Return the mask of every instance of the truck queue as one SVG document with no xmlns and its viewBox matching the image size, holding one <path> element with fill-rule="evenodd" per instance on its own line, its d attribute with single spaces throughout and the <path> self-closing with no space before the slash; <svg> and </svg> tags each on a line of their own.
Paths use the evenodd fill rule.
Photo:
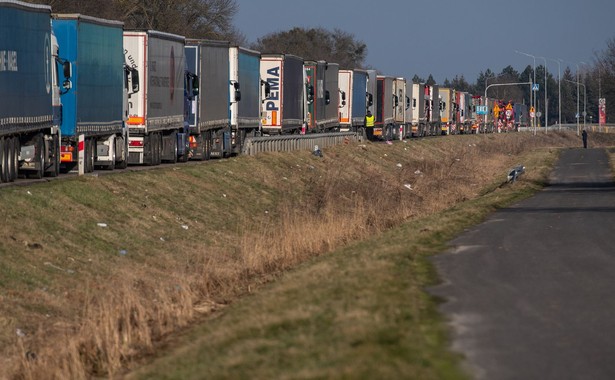
<svg viewBox="0 0 615 380">
<path fill-rule="evenodd" d="M 514 130 L 528 121 L 527 106 L 520 104 L 502 104 L 503 112 L 494 114 L 490 99 L 435 85 L 408 82 L 405 78 L 377 74 L 375 70 L 340 68 L 337 63 L 306 59 L 285 53 L 263 54 L 222 41 L 197 40 L 159 31 L 125 29 L 122 22 L 75 14 L 52 14 L 51 7 L 12 0 L 0 0 L 0 182 L 12 182 L 20 175 L 40 178 L 78 169 L 88 173 L 97 168 L 117 169 L 132 165 L 157 165 L 163 162 L 198 160 L 241 154 L 246 139 L 252 136 L 349 131 L 361 133 L 367 127 L 373 139 L 388 140 L 425 136 Z M 374 115 L 373 127 L 364 123 L 368 112 Z"/>
</svg>

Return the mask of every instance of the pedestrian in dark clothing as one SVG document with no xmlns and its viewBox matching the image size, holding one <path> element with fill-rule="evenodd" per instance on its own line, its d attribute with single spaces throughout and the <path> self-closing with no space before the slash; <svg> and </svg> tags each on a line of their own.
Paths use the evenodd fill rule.
<svg viewBox="0 0 615 380">
<path fill-rule="evenodd" d="M 584 130 L 582 131 L 582 135 L 583 145 L 586 150 L 587 148 L 587 143 L 588 135 L 586 130 Z"/>
</svg>

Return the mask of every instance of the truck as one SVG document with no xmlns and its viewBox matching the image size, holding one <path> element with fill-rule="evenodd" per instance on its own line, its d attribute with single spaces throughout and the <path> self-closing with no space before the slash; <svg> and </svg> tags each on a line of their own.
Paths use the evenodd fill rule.
<svg viewBox="0 0 615 380">
<path fill-rule="evenodd" d="M 233 151 L 231 135 L 231 103 L 238 107 L 241 95 L 239 82 L 231 83 L 230 57 L 231 47 L 229 42 L 193 39 L 187 39 L 185 48 L 187 72 L 194 74 L 198 84 L 199 92 L 192 100 L 188 119 L 191 159 L 200 160 L 225 157 L 231 155 Z"/>
<path fill-rule="evenodd" d="M 231 94 L 230 109 L 231 140 L 232 154 L 240 154 L 246 137 L 259 135 L 261 128 L 261 95 L 267 96 L 266 84 L 260 80 L 260 64 L 261 54 L 259 52 L 236 46 L 231 46 L 229 51 L 230 85 Z"/>
<path fill-rule="evenodd" d="M 304 62 L 305 76 L 305 93 L 306 103 L 305 107 L 306 111 L 305 117 L 307 128 L 306 132 L 322 132 L 334 129 L 339 128 L 339 115 L 338 115 L 340 103 L 339 74 L 339 65 L 336 63 L 329 63 L 325 61 L 314 61 L 308 60 Z"/>
<path fill-rule="evenodd" d="M 270 135 L 305 132 L 304 97 L 307 101 L 306 87 L 304 80 L 303 58 L 288 54 L 261 54 L 261 78 L 269 89 L 270 94 L 262 100 L 261 113 L 262 133 Z"/>
<path fill-rule="evenodd" d="M 128 132 L 125 126 L 126 106 L 124 93 L 126 89 L 125 74 L 131 75 L 132 71 L 125 71 L 123 40 L 123 23 L 77 14 L 54 14 L 52 22 L 54 32 L 63 53 L 74 65 L 72 87 L 62 94 L 63 114 L 61 126 L 61 171 L 70 171 L 77 167 L 79 160 L 79 138 L 83 137 L 84 173 L 93 172 L 95 167 L 103 167 L 109 169 L 126 168 L 128 160 Z"/>
<path fill-rule="evenodd" d="M 360 128 L 364 126 L 365 116 L 368 109 L 373 106 L 374 98 L 373 94 L 369 88 L 370 81 L 369 80 L 369 72 L 364 70 L 354 69 L 353 72 L 353 77 L 352 92 L 350 96 L 351 122 L 351 129 L 356 132 Z M 341 80 L 340 82 L 340 88 L 341 86 Z"/>
<path fill-rule="evenodd" d="M 375 118 L 374 137 L 390 140 L 393 136 L 391 135 L 394 122 L 394 107 L 395 107 L 393 95 L 393 84 L 394 78 L 392 77 L 378 75 L 377 78 L 377 93 L 376 91 L 377 104 Z"/>
<path fill-rule="evenodd" d="M 447 135 L 452 132 L 453 116 L 454 109 L 453 104 L 454 94 L 454 90 L 451 88 L 440 87 L 439 92 L 439 109 L 441 125 L 441 135 Z"/>
<path fill-rule="evenodd" d="M 408 134 L 406 118 L 406 109 L 409 108 L 409 99 L 406 93 L 406 80 L 402 77 L 393 78 L 393 104 L 394 108 L 393 113 L 393 134 L 395 138 L 401 140 L 405 138 Z"/>
<path fill-rule="evenodd" d="M 427 122 L 426 115 L 426 106 L 424 85 L 419 83 L 413 83 L 411 93 L 411 103 L 409 108 L 411 129 L 411 137 L 423 137 L 426 133 L 426 126 Z"/>
<path fill-rule="evenodd" d="M 441 134 L 440 122 L 439 103 L 439 86 L 435 84 L 431 85 L 425 84 L 424 87 L 425 109 L 426 123 L 426 134 L 434 136 Z"/>
<path fill-rule="evenodd" d="M 62 116 L 60 92 L 69 90 L 72 85 L 71 78 L 72 64 L 68 61 L 60 58 L 59 45 L 51 27 L 51 7 L 32 4 L 14 0 L 0 0 L 0 182 L 12 182 L 21 174 L 39 179 L 46 175 L 53 177 L 59 175 L 60 163 L 60 125 Z M 63 74 L 63 80 L 60 85 L 59 73 Z"/>
<path fill-rule="evenodd" d="M 339 80 L 338 78 L 340 92 L 339 105 L 339 120 L 338 120 L 341 131 L 350 131 L 353 127 L 353 104 L 355 103 L 354 88 L 354 79 L 355 75 L 353 70 L 339 70 Z"/>
<path fill-rule="evenodd" d="M 126 65 L 137 72 L 142 81 L 139 92 L 128 94 L 128 134 L 129 148 L 128 163 L 139 165 L 158 165 L 162 162 L 186 161 L 189 156 L 188 131 L 184 123 L 185 37 L 153 30 L 136 29 L 123 31 L 124 55 Z"/>
</svg>

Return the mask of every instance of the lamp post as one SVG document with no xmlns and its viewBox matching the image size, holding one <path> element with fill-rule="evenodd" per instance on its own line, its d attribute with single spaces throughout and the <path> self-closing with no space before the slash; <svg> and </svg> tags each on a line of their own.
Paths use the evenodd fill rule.
<svg viewBox="0 0 615 380">
<path fill-rule="evenodd" d="M 545 133 L 547 133 L 548 127 L 548 100 L 547 95 L 548 97 L 547 88 L 547 59 L 544 57 L 536 57 L 542 59 L 543 59 L 545 63 L 544 70 L 544 82 L 545 102 Z"/>
<path fill-rule="evenodd" d="M 561 66 L 560 64 L 562 60 L 561 59 L 557 59 L 547 58 L 557 63 L 558 65 L 558 117 L 559 129 L 561 132 Z"/>
<path fill-rule="evenodd" d="M 583 86 L 584 90 L 584 112 L 586 115 L 586 93 L 587 93 L 585 84 L 583 84 L 578 81 L 576 82 L 565 79 L 563 80 L 565 81 L 578 84 L 577 85 L 577 92 L 579 95 L 579 90 L 580 86 Z M 577 96 L 577 115 L 579 115 L 579 100 L 580 96 Z M 579 135 L 579 130 L 580 128 L 579 123 L 579 119 L 577 116 L 577 135 Z M 585 118 L 584 120 L 584 129 L 585 127 Z"/>
<path fill-rule="evenodd" d="M 536 81 L 536 56 L 523 52 L 516 50 L 515 51 L 516 53 L 524 55 L 533 58 L 533 82 L 535 85 Z M 533 102 L 531 98 L 530 100 L 531 105 L 532 103 L 532 107 L 535 111 L 535 106 L 536 98 L 533 94 L 533 88 L 531 92 L 530 91 L 530 96 L 532 97 L 533 96 Z M 532 121 L 534 125 L 534 132 L 536 132 L 536 124 L 535 115 L 532 119 Z"/>
</svg>

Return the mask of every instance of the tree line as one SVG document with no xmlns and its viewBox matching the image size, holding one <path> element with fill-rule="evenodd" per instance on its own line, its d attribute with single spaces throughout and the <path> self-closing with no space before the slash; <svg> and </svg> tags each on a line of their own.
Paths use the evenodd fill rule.
<svg viewBox="0 0 615 380">
<path fill-rule="evenodd" d="M 33 3 L 50 5 L 55 13 L 79 13 L 96 17 L 123 21 L 126 28 L 141 28 L 154 29 L 195 38 L 225 40 L 265 53 L 287 53 L 310 59 L 336 62 L 344 69 L 371 69 L 365 62 L 368 50 L 367 44 L 357 38 L 352 34 L 339 29 L 311 28 L 294 27 L 289 30 L 267 34 L 248 45 L 245 36 L 233 26 L 232 20 L 239 8 L 235 0 L 110 0 L 106 1 L 92 0 L 26 0 Z M 615 116 L 608 118 L 609 109 L 615 109 L 615 38 L 611 38 L 604 52 L 597 53 L 592 65 L 584 65 L 578 73 L 581 90 L 579 99 L 581 118 L 583 109 L 587 110 L 587 121 L 598 121 L 598 98 L 605 98 L 607 107 L 607 122 L 615 122 Z M 529 64 L 521 73 L 509 65 L 497 73 L 488 69 L 480 73 L 474 83 L 469 83 L 463 75 L 456 75 L 451 81 L 447 78 L 439 85 L 481 95 L 489 84 L 526 82 L 535 76 Z M 572 71 L 570 67 L 565 67 L 561 76 L 561 103 L 563 123 L 576 123 L 577 103 L 577 73 Z M 530 86 L 490 87 L 488 96 L 500 99 L 529 103 L 530 95 Z M 547 70 L 548 123 L 552 124 L 558 121 L 558 74 Z M 537 96 L 538 108 L 544 113 L 545 66 L 536 66 L 536 82 L 541 86 Z M 425 79 L 415 75 L 411 82 L 433 84 L 437 82 L 431 74 Z"/>
</svg>

